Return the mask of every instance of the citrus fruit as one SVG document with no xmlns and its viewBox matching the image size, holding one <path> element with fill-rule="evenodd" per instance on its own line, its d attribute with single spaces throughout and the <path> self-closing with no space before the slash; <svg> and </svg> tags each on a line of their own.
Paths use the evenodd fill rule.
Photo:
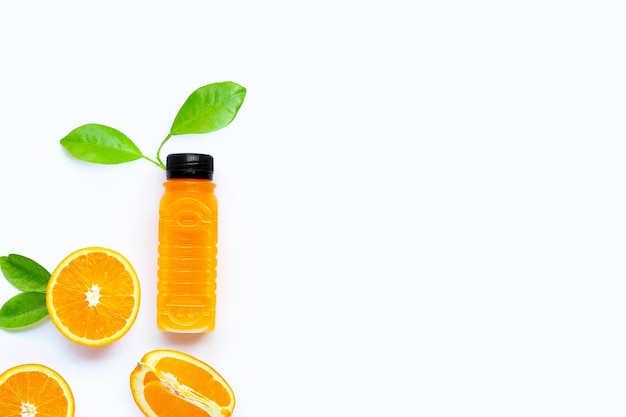
<svg viewBox="0 0 626 417">
<path fill-rule="evenodd" d="M 171 416 L 200 417 L 226 417 L 231 416 L 235 405 L 235 398 L 232 390 L 226 381 L 209 365 L 187 354 L 171 350 L 157 350 L 146 353 L 131 374 L 130 383 L 133 397 L 138 406 L 147 417 L 167 417 Z"/>
<path fill-rule="evenodd" d="M 62 334 L 75 343 L 88 346 L 101 346 L 117 340 L 127 333 L 137 316 L 140 300 L 140 287 L 136 273 L 129 261 L 119 253 L 110 249 L 99 247 L 89 247 L 75 251 L 62 260 L 52 274 L 48 283 L 46 295 L 47 308 L 52 321 Z"/>
<path fill-rule="evenodd" d="M 73 394 L 65 380 L 55 371 L 43 365 L 37 364 L 24 364 L 9 369 L 0 375 L 0 416 L 33 417 L 37 416 L 54 417 L 70 417 L 74 416 L 75 407 Z"/>
</svg>

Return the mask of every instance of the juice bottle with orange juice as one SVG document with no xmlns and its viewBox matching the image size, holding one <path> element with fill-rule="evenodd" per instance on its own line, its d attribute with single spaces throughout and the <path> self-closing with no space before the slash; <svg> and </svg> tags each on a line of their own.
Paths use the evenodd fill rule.
<svg viewBox="0 0 626 417">
<path fill-rule="evenodd" d="M 166 163 L 166 172 L 165 191 L 161 199 L 159 214 L 158 284 L 157 305 L 157 325 L 160 330 L 171 332 L 188 333 L 208 332 L 214 329 L 216 297 L 217 214 L 217 200 L 214 193 L 213 172 L 213 159 L 211 155 L 185 153 L 168 155 Z"/>
</svg>

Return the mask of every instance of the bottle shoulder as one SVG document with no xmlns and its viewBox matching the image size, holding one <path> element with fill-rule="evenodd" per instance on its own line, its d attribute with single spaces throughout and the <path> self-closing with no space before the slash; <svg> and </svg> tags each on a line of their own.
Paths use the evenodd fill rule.
<svg viewBox="0 0 626 417">
<path fill-rule="evenodd" d="M 213 191 L 215 186 L 211 181 L 201 180 L 169 180 L 164 183 L 165 189 L 160 202 L 160 213 L 164 216 L 170 216 L 179 211 L 195 211 L 199 213 L 204 213 L 201 217 L 209 216 L 210 217 L 217 214 L 217 199 Z"/>
</svg>

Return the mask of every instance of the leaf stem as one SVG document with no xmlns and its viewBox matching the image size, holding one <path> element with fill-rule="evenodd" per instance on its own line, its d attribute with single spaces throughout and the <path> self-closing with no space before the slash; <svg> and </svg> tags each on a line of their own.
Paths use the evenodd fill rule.
<svg viewBox="0 0 626 417">
<path fill-rule="evenodd" d="M 158 167 L 164 169 L 166 168 L 164 164 L 160 161 L 157 161 L 150 158 L 144 155 L 142 155 L 142 158 L 145 159 L 154 164 Z"/>
<path fill-rule="evenodd" d="M 172 134 L 170 132 L 161 143 L 157 151 L 156 158 L 159 164 L 159 166 L 165 169 L 165 165 L 162 160 L 160 156 L 161 151 L 166 142 L 172 137 Z"/>
</svg>

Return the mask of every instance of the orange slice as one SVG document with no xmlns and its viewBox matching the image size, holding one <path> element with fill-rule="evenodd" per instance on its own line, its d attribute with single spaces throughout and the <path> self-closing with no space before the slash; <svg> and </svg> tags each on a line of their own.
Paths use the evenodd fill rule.
<svg viewBox="0 0 626 417">
<path fill-rule="evenodd" d="M 33 417 L 37 416 L 54 417 L 74 417 L 75 405 L 73 395 L 67 383 L 57 372 L 43 365 L 35 364 L 25 364 L 11 368 L 0 375 L 0 416 Z"/>
<path fill-rule="evenodd" d="M 226 417 L 231 416 L 235 405 L 235 398 L 232 390 L 226 381 L 209 365 L 191 356 L 181 352 L 170 350 L 156 350 L 145 354 L 131 374 L 130 383 L 133 398 L 146 417 L 165 417 L 174 416 L 197 417 Z"/>
<path fill-rule="evenodd" d="M 110 249 L 98 247 L 90 247 L 75 251 L 66 257 L 57 267 L 52 274 L 47 287 L 46 298 L 47 306 L 51 319 L 60 332 L 75 343 L 88 346 L 100 346 L 116 341 L 128 332 L 137 317 L 140 300 L 140 287 L 136 272 L 128 260 L 119 253 Z"/>
</svg>

